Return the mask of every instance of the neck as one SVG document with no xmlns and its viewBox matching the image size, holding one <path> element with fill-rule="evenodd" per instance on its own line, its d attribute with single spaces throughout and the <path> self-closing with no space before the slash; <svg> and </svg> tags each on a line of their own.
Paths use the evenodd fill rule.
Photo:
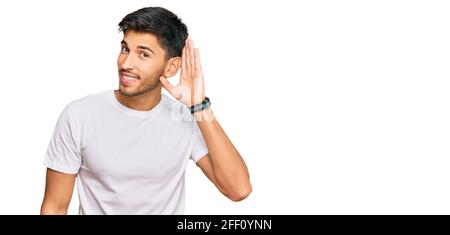
<svg viewBox="0 0 450 235">
<path fill-rule="evenodd" d="M 132 97 L 122 95 L 119 90 L 114 90 L 114 92 L 115 96 L 120 103 L 125 106 L 131 109 L 133 109 L 139 111 L 149 111 L 152 109 L 160 102 L 161 98 L 161 89 L 156 88 L 144 94 L 136 96 L 130 96 Z"/>
</svg>

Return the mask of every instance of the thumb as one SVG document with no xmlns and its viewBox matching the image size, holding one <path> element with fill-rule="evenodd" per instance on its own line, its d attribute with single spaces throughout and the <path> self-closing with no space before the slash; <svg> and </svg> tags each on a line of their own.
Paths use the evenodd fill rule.
<svg viewBox="0 0 450 235">
<path fill-rule="evenodd" d="M 168 89 L 168 92 L 172 94 L 172 92 L 174 88 L 172 84 L 168 81 L 166 77 L 162 76 L 159 79 L 161 82 L 163 86 L 167 91 Z"/>
</svg>

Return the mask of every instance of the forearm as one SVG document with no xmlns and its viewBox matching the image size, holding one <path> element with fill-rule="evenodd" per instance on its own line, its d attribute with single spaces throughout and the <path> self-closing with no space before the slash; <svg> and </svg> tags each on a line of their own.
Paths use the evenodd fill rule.
<svg viewBox="0 0 450 235">
<path fill-rule="evenodd" d="M 211 162 L 216 180 L 223 190 L 233 197 L 243 199 L 251 192 L 251 185 L 249 179 L 249 173 L 246 164 L 218 122 L 214 117 L 212 110 L 210 108 L 194 114 L 196 120 L 207 145 Z"/>
</svg>

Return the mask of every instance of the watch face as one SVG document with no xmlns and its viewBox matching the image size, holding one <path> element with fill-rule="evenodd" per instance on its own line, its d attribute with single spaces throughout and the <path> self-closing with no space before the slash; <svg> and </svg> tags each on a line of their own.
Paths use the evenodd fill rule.
<svg viewBox="0 0 450 235">
<path fill-rule="evenodd" d="M 203 102 L 193 106 L 191 106 L 191 113 L 192 113 L 203 110 L 207 108 L 211 105 L 211 103 L 208 97 L 204 97 L 206 98 L 202 101 Z"/>
</svg>

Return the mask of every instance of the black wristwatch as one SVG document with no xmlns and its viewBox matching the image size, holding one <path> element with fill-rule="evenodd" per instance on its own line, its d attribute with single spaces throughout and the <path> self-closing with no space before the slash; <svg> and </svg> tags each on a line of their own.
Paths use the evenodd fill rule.
<svg viewBox="0 0 450 235">
<path fill-rule="evenodd" d="M 191 113 L 195 113 L 196 112 L 201 111 L 210 107 L 211 105 L 211 103 L 208 97 L 204 97 L 206 98 L 200 103 L 192 106 L 190 108 Z"/>
</svg>

